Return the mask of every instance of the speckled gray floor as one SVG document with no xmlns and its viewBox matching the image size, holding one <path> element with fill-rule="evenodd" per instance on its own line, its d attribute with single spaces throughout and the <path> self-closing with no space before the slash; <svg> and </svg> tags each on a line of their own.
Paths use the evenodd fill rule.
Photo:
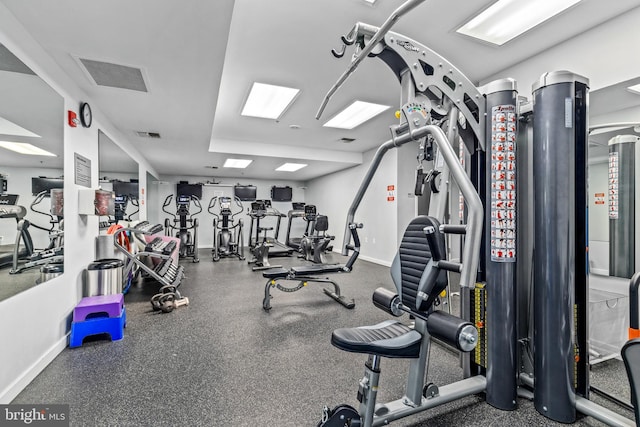
<svg viewBox="0 0 640 427">
<path fill-rule="evenodd" d="M 339 327 L 364 325 L 386 319 L 385 314 L 370 303 L 372 291 L 380 285 L 391 286 L 387 268 L 359 260 L 352 274 L 335 275 L 346 296 L 356 298 L 356 307 L 349 311 L 324 295 L 319 285 L 313 284 L 293 294 L 273 290 L 272 312 L 264 312 L 261 305 L 265 281 L 259 272 L 253 272 L 245 263 L 229 258 L 213 264 L 207 250 L 201 250 L 201 263 L 183 262 L 188 276 L 181 289 L 192 303 L 169 314 L 153 312 L 148 301 L 158 285 L 149 284 L 133 289 L 126 297 L 128 323 L 124 339 L 117 342 L 98 340 L 85 343 L 81 348 L 65 350 L 15 399 L 13 403 L 70 403 L 72 425 L 103 426 L 144 426 L 153 425 L 188 426 L 317 426 L 322 406 L 344 403 L 356 406 L 357 381 L 362 377 L 365 356 L 346 353 L 333 348 L 329 341 L 332 330 Z M 552 426 L 557 425 L 538 414 L 528 400 L 520 398 L 518 411 L 504 412 L 490 407 L 479 397 L 470 397 L 393 423 L 397 426 Z M 383 359 L 379 401 L 387 401 L 401 397 L 406 379 L 407 362 Z M 457 357 L 443 348 L 433 346 L 429 372 L 431 381 L 441 385 L 460 379 Z M 575 425 L 595 426 L 602 425 L 589 417 L 578 421 Z M 300 262 L 292 258 L 279 258 L 278 263 L 292 265 Z M 343 262 L 342 256 L 332 255 L 334 261 Z M 618 386 L 626 390 L 626 383 Z"/>
<path fill-rule="evenodd" d="M 35 268 L 23 271 L 22 273 L 11 275 L 9 273 L 11 267 L 7 265 L 7 267 L 0 269 L 0 301 L 11 297 L 32 287 L 36 286 L 36 282 L 40 277 L 40 273 L 39 268 Z"/>
</svg>

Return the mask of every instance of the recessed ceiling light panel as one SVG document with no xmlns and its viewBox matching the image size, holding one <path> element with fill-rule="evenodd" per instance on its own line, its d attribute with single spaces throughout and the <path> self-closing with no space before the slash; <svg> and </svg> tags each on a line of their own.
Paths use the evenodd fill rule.
<svg viewBox="0 0 640 427">
<path fill-rule="evenodd" d="M 294 172 L 303 168 L 307 166 L 307 164 L 290 163 L 286 163 L 275 169 L 277 171 Z"/>
<path fill-rule="evenodd" d="M 32 155 L 47 156 L 57 157 L 57 155 L 37 147 L 33 145 L 28 143 L 24 143 L 4 141 L 0 141 L 0 147 L 22 154 L 28 155 Z"/>
<path fill-rule="evenodd" d="M 348 107 L 328 121 L 322 126 L 344 129 L 352 129 L 390 108 L 389 106 L 372 103 L 356 100 Z"/>
<path fill-rule="evenodd" d="M 640 95 L 640 84 L 638 84 L 628 87 L 627 88 L 629 91 L 634 93 L 635 94 Z"/>
<path fill-rule="evenodd" d="M 223 166 L 223 167 L 228 168 L 245 168 L 249 166 L 249 164 L 251 164 L 253 160 L 245 159 L 237 159 L 227 158 L 225 162 Z"/>
<path fill-rule="evenodd" d="M 241 115 L 246 116 L 271 119 L 278 119 L 290 105 L 300 92 L 299 89 L 278 86 L 254 82 L 252 88 L 242 111 Z"/>
<path fill-rule="evenodd" d="M 458 33 L 479 39 L 497 45 L 502 45 L 523 33 L 557 15 L 582 0 L 538 0 L 534 1 L 512 0 L 498 0 L 485 10 L 458 29 Z"/>
</svg>

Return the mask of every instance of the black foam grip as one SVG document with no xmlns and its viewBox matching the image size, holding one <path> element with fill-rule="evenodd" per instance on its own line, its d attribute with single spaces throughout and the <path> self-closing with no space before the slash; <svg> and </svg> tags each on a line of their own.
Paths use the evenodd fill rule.
<svg viewBox="0 0 640 427">
<path fill-rule="evenodd" d="M 437 267 L 442 270 L 445 270 L 453 272 L 460 273 L 462 269 L 462 264 L 460 263 L 449 261 L 444 260 L 440 260 L 437 264 Z"/>
<path fill-rule="evenodd" d="M 466 225 L 457 225 L 445 224 L 440 227 L 441 232 L 449 234 L 466 234 Z"/>
<path fill-rule="evenodd" d="M 380 287 L 375 290 L 372 299 L 374 306 L 386 312 L 395 316 L 396 314 L 393 313 L 392 308 L 394 301 L 399 297 L 396 293 L 389 290 L 385 288 Z"/>
<path fill-rule="evenodd" d="M 427 328 L 430 335 L 460 350 L 459 343 L 459 337 L 462 330 L 467 326 L 472 325 L 471 323 L 448 313 L 441 311 L 435 311 L 428 317 L 427 324 Z"/>
</svg>

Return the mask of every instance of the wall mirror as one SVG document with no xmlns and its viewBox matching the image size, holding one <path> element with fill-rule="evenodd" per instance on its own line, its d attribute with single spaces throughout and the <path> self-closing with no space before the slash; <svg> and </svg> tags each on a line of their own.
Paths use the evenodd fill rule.
<svg viewBox="0 0 640 427">
<path fill-rule="evenodd" d="M 0 43 L 0 176 L 0 268 L 0 301 L 63 273 L 62 257 L 63 200 L 61 190 L 54 191 L 55 204 L 51 202 L 50 188 L 61 187 L 63 172 L 63 149 L 64 99 L 50 87 L 17 57 Z M 52 204 L 55 209 L 55 215 L 51 213 Z M 50 179 L 32 180 L 41 177 Z"/>
<path fill-rule="evenodd" d="M 115 192 L 115 211 L 114 215 L 100 217 L 100 224 L 101 232 L 106 231 L 112 224 L 138 220 L 139 216 L 139 178 L 138 163 L 134 160 L 111 139 L 100 129 L 98 133 L 99 155 L 99 184 L 101 189 Z"/>
<path fill-rule="evenodd" d="M 612 395 L 629 404 L 630 398 L 627 387 L 622 387 L 626 392 L 620 392 L 620 384 L 628 384 L 626 372 L 620 357 L 620 349 L 626 340 L 629 323 L 629 277 L 640 268 L 638 249 L 637 220 L 640 207 L 635 206 L 635 194 L 638 188 L 636 173 L 640 151 L 640 143 L 636 142 L 640 136 L 640 94 L 628 89 L 640 83 L 640 79 L 625 81 L 591 92 L 590 97 L 590 126 L 588 162 L 589 231 L 589 269 L 590 275 L 589 312 L 591 379 L 592 392 Z"/>
</svg>

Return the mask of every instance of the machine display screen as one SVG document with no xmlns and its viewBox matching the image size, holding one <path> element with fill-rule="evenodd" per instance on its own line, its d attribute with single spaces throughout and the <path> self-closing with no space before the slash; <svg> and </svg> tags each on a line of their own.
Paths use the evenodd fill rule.
<svg viewBox="0 0 640 427">
<path fill-rule="evenodd" d="M 179 195 L 177 198 L 177 204 L 182 205 L 186 205 L 190 204 L 191 197 L 188 195 Z"/>
<path fill-rule="evenodd" d="M 63 178 L 56 178 L 36 177 L 32 177 L 32 195 L 35 196 L 43 191 L 47 191 L 47 193 L 52 189 L 63 188 L 64 184 Z"/>
<path fill-rule="evenodd" d="M 177 186 L 177 196 L 189 196 L 187 197 L 193 196 L 197 197 L 200 201 L 202 198 L 202 184 L 198 184 L 178 183 Z"/>
<path fill-rule="evenodd" d="M 242 201 L 252 201 L 256 200 L 257 194 L 257 187 L 252 185 L 235 185 L 234 188 L 234 195 Z"/>
<path fill-rule="evenodd" d="M 288 186 L 282 187 L 273 186 L 271 189 L 271 200 L 279 202 L 288 202 L 292 200 L 292 188 Z"/>
<path fill-rule="evenodd" d="M 116 196 L 127 196 L 133 199 L 138 199 L 139 189 L 139 182 L 133 182 L 113 181 L 113 190 Z"/>
</svg>

